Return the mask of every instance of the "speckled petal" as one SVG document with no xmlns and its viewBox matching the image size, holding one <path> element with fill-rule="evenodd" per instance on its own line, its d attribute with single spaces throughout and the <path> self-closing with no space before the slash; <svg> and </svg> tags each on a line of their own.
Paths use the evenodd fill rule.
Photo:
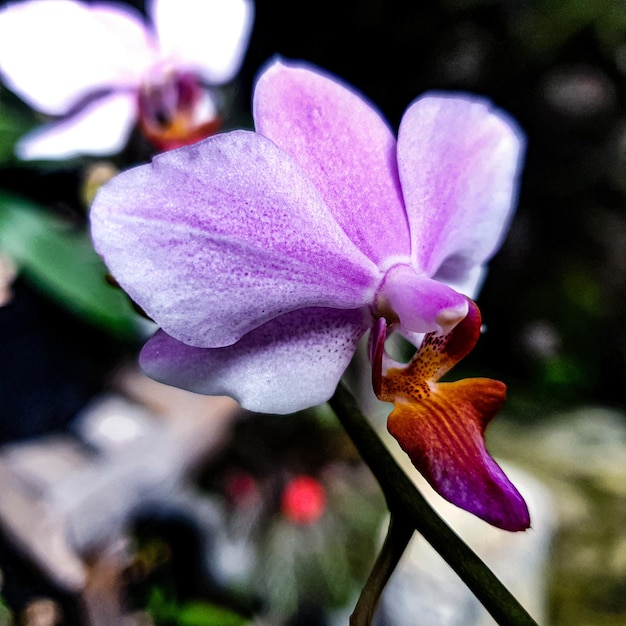
<svg viewBox="0 0 626 626">
<path fill-rule="evenodd" d="M 257 131 L 273 140 L 302 166 L 347 234 L 363 253 L 384 269 L 396 262 L 406 261 L 409 253 L 408 227 L 400 191 L 396 161 L 396 141 L 385 121 L 365 98 L 335 79 L 310 66 L 276 61 L 266 69 L 257 82 L 254 94 L 254 118 Z"/>
<path fill-rule="evenodd" d="M 453 95 L 426 95 L 415 101 L 406 112 L 400 125 L 398 143 L 398 164 L 412 237 L 412 253 L 415 265 L 430 275 L 444 276 L 447 282 L 456 285 L 473 282 L 472 271 L 490 258 L 500 244 L 504 229 L 508 223 L 516 197 L 521 154 L 524 142 L 520 130 L 512 120 L 491 106 L 488 101 L 476 97 Z"/>
<path fill-rule="evenodd" d="M 200 347 L 220 347 L 233 344 L 251 330 L 288 311 L 313 306 L 355 310 L 370 303 L 381 276 L 377 268 L 357 250 L 333 218 L 314 187 L 294 161 L 269 140 L 252 132 L 238 131 L 209 138 L 203 142 L 156 156 L 152 163 L 123 173 L 102 187 L 91 210 L 92 233 L 96 247 L 123 288 L 167 333 L 182 342 Z"/>
<path fill-rule="evenodd" d="M 360 339 L 368 326 L 361 310 L 343 311 L 331 309 L 302 309 L 281 316 L 249 333 L 234 345 L 215 349 L 195 348 L 176 341 L 160 330 L 146 345 L 141 354 L 141 365 L 148 375 L 162 382 L 203 394 L 232 396 L 249 410 L 268 413 L 289 413 L 322 403 L 329 399 L 352 356 Z"/>
</svg>

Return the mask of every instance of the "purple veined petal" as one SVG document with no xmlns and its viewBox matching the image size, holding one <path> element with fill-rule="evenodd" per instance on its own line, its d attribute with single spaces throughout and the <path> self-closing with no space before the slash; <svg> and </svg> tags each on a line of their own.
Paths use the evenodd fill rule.
<svg viewBox="0 0 626 626">
<path fill-rule="evenodd" d="M 71 0 L 31 0 L 9 4 L 0 11 L 0 71 L 7 86 L 35 109 L 51 115 L 63 115 L 89 94 L 100 89 L 137 84 L 151 59 L 150 42 L 139 14 L 122 5 L 90 8 L 85 4 Z"/>
<path fill-rule="evenodd" d="M 253 329 L 288 311 L 314 306 L 353 310 L 371 303 L 381 276 L 376 266 L 357 250 L 335 221 L 319 195 L 297 164 L 271 141 L 253 132 L 236 131 L 209 138 L 203 142 L 156 156 L 152 164 L 128 170 L 102 187 L 91 210 L 92 234 L 97 249 L 122 287 L 168 334 L 185 343 L 201 347 L 219 347 L 232 344 Z"/>
<path fill-rule="evenodd" d="M 149 376 L 161 382 L 207 395 L 229 395 L 239 401 L 244 408 L 258 412 L 287 414 L 323 403 L 330 398 L 355 351 L 359 340 L 368 327 L 368 321 L 360 310 L 320 309 L 300 309 L 279 317 L 245 335 L 238 343 L 227 347 L 210 349 L 193 347 L 179 342 L 160 331 L 145 345 L 140 356 L 141 366 Z"/>
<path fill-rule="evenodd" d="M 148 6 L 148 12 L 151 16 L 157 33 L 163 57 L 170 60 L 178 66 L 197 71 L 208 82 L 214 84 L 224 83 L 234 78 L 242 62 L 248 43 L 254 19 L 254 5 L 252 0 L 153 0 Z"/>
<path fill-rule="evenodd" d="M 338 222 L 362 252 L 384 269 L 407 258 L 410 248 L 407 223 L 397 173 L 395 138 L 385 121 L 366 99 L 335 79 L 310 66 L 277 62 L 271 64 L 260 76 L 254 91 L 254 118 L 257 131 L 274 141 L 298 162 L 319 191 Z"/>
<path fill-rule="evenodd" d="M 468 96 L 426 95 L 415 101 L 405 113 L 400 126 L 398 144 L 398 164 L 412 237 L 412 255 L 415 265 L 431 276 L 436 273 L 445 274 L 450 282 L 462 283 L 470 278 L 471 269 L 485 262 L 500 245 L 502 234 L 509 220 L 516 199 L 523 139 L 520 131 L 514 122 L 482 99 Z"/>
<path fill-rule="evenodd" d="M 16 155 L 23 160 L 67 159 L 85 155 L 103 156 L 115 154 L 123 149 L 131 132 L 136 116 L 136 106 L 134 93 L 114 93 L 94 101 L 75 114 L 65 119 L 49 123 L 38 128 L 21 138 L 16 145 Z"/>
</svg>

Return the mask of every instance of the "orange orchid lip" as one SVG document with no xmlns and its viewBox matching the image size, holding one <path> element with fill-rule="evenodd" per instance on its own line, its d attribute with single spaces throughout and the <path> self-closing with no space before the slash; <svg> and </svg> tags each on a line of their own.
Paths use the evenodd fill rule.
<svg viewBox="0 0 626 626">
<path fill-rule="evenodd" d="M 394 403 L 394 408 L 388 419 L 388 429 L 420 472 L 437 492 L 450 502 L 505 530 L 516 531 L 528 529 L 530 522 L 528 510 L 522 497 L 487 451 L 484 440 L 485 429 L 505 401 L 506 388 L 503 382 L 485 378 L 473 378 L 450 382 L 439 382 L 440 378 L 472 350 L 480 334 L 481 318 L 477 305 L 469 299 L 469 314 L 447 334 L 428 333 L 412 360 L 404 367 L 393 367 L 383 374 L 382 367 L 384 345 L 380 324 L 373 339 L 374 387 L 380 400 Z"/>
</svg>

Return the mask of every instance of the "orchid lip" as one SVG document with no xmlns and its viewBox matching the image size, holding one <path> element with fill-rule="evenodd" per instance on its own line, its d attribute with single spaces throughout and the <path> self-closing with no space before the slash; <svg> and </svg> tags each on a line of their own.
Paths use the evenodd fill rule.
<svg viewBox="0 0 626 626">
<path fill-rule="evenodd" d="M 468 312 L 463 321 L 445 335 L 427 334 L 422 344 L 408 364 L 382 372 L 384 329 L 381 324 L 374 329 L 373 356 L 375 391 L 379 400 L 393 402 L 394 408 L 388 419 L 388 430 L 411 459 L 412 463 L 438 493 L 449 501 L 498 527 L 511 531 L 525 530 L 530 524 L 528 509 L 522 497 L 487 451 L 484 436 L 485 429 L 503 403 L 506 395 L 506 386 L 500 381 L 483 378 L 462 379 L 455 382 L 440 382 L 441 377 L 473 349 L 480 333 L 481 317 L 477 305 L 468 299 Z"/>
</svg>

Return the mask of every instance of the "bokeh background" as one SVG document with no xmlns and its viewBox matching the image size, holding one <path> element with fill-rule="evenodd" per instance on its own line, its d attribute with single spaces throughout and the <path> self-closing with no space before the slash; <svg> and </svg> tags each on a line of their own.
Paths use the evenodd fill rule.
<svg viewBox="0 0 626 626">
<path fill-rule="evenodd" d="M 227 89 L 233 106 L 226 126 L 249 127 L 251 93 L 258 70 L 275 55 L 311 62 L 341 77 L 371 98 L 396 129 L 404 110 L 417 95 L 431 89 L 463 91 L 486 96 L 517 119 L 529 139 L 518 209 L 505 243 L 493 261 L 479 300 L 486 328 L 477 348 L 456 373 L 491 375 L 508 383 L 509 399 L 500 423 L 493 424 L 493 449 L 539 476 L 553 491 L 561 521 L 550 551 L 547 595 L 549 624 L 622 624 L 626 618 L 626 488 L 626 312 L 626 4 L 618 0 L 459 0 L 415 2 L 388 0 L 294 2 L 269 0 L 258 3 L 251 42 L 239 77 Z M 74 417 L 90 400 L 110 387 L 111 371 L 135 353 L 140 341 L 121 322 L 98 318 L 97 313 L 73 306 L 73 296 L 50 284 L 34 261 L 8 287 L 12 297 L 0 310 L 0 443 L 9 444 L 43 435 L 66 432 Z M 52 164 L 22 164 L 11 155 L 16 136 L 39 121 L 13 94 L 0 88 L 0 193 L 15 194 L 46 209 L 46 215 L 80 232 L 86 225 L 85 179 L 94 159 Z M 149 158 L 149 150 L 134 136 L 126 151 L 110 161 L 120 169 Z M 7 603 L 17 605 L 23 578 L 10 580 Z M 6 559 L 16 569 L 21 555 L 9 545 Z M 282 437 L 283 450 L 296 446 L 297 437 Z M 249 446 L 249 455 L 262 454 L 257 444 Z M 337 446 L 342 462 L 352 454 Z M 270 421 L 266 433 L 282 428 Z M 381 504 L 373 494 L 371 509 Z M 314 459 L 312 467 L 328 461 Z M 130 3 L 142 10 L 143 1 Z"/>
</svg>

